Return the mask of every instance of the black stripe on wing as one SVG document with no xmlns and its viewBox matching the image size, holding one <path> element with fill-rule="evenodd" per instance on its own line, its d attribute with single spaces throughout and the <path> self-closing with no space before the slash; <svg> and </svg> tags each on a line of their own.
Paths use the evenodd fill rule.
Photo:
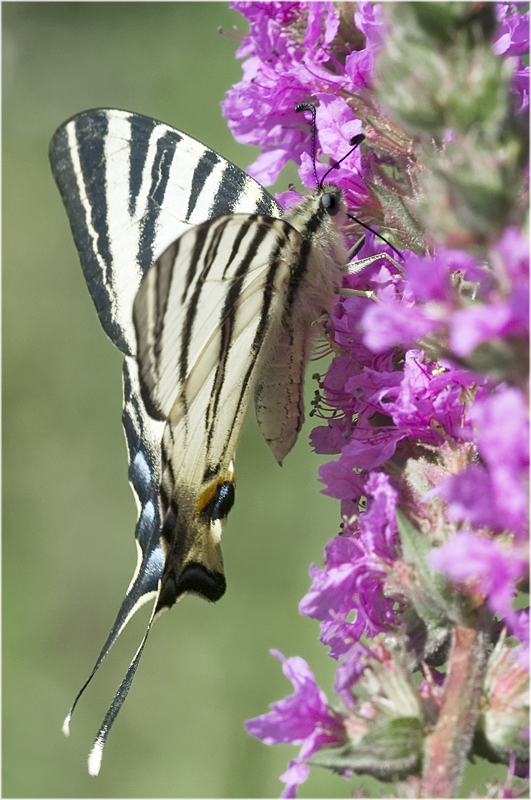
<svg viewBox="0 0 531 800">
<path fill-rule="evenodd" d="M 238 312 L 238 303 L 243 287 L 243 281 L 258 252 L 259 247 L 271 230 L 271 226 L 264 220 L 257 228 L 251 241 L 246 248 L 245 254 L 232 278 L 221 313 L 221 342 L 219 356 L 219 360 L 210 400 L 205 417 L 205 429 L 207 437 L 207 453 L 210 454 L 211 443 L 214 430 L 213 423 L 217 415 L 219 402 L 223 390 L 228 354 L 232 345 L 235 320 Z M 227 265 L 227 271 L 239 250 L 244 238 L 252 224 L 256 221 L 256 217 L 249 217 L 247 221 L 242 225 L 239 233 L 235 240 Z M 253 370 L 259 351 L 254 348 L 253 361 L 249 369 Z M 262 304 L 261 318 L 265 312 Z M 277 266 L 275 262 L 274 267 L 275 274 Z"/>
<path fill-rule="evenodd" d="M 226 159 L 222 159 L 223 170 L 216 193 L 210 204 L 209 215 L 211 219 L 230 213 L 254 213 L 278 218 L 283 214 L 282 209 L 268 192 L 240 169 Z"/>
<path fill-rule="evenodd" d="M 201 157 L 195 167 L 191 184 L 187 212 L 187 218 L 191 217 L 194 211 L 203 187 L 213 170 L 223 159 L 215 152 L 210 150 L 206 150 Z M 219 216 L 227 211 L 217 214 L 212 212 L 211 217 Z"/>
<path fill-rule="evenodd" d="M 203 289 L 204 283 L 208 276 L 216 253 L 229 218 L 214 222 L 207 222 L 195 229 L 195 238 L 193 250 L 190 257 L 182 299 L 183 305 L 186 300 L 186 294 L 196 278 L 193 292 L 188 301 L 184 323 L 181 330 L 179 356 L 178 360 L 180 381 L 184 383 L 188 374 L 189 349 L 194 323 L 199 309 L 200 295 Z M 214 247 L 209 246 L 206 256 L 203 260 L 202 255 L 205 244 L 210 233 L 213 233 L 212 240 Z M 164 322 L 164 317 L 160 317 L 160 333 L 162 333 Z M 160 377 L 160 368 L 156 369 Z M 157 360 L 157 367 L 161 363 Z M 174 264 L 178 261 L 175 259 Z"/>
<path fill-rule="evenodd" d="M 105 140 L 108 135 L 108 117 L 103 113 L 90 117 L 80 116 L 75 121 L 75 134 L 79 160 L 88 203 L 84 203 L 85 213 L 90 214 L 89 221 L 97 235 L 96 243 L 91 239 L 87 245 L 86 231 L 79 227 L 77 229 L 78 236 L 83 236 L 81 245 L 76 241 L 79 251 L 85 250 L 89 259 L 84 267 L 85 277 L 92 295 L 111 282 L 112 257 L 108 231 L 107 189 L 103 171 L 95 174 L 92 165 L 105 165 Z M 100 265 L 103 260 L 106 268 L 103 278 L 103 287 L 100 275 Z"/>
<path fill-rule="evenodd" d="M 223 375 L 215 381 L 206 418 L 211 418 L 212 426 L 208 432 L 207 464 L 203 477 L 205 483 L 220 473 L 222 463 L 226 460 L 228 451 L 234 436 L 234 431 L 247 407 L 248 399 L 247 395 L 250 384 L 256 380 L 256 364 L 262 353 L 269 326 L 273 297 L 277 290 L 276 281 L 281 261 L 285 260 L 288 252 L 296 249 L 300 244 L 298 233 L 288 223 L 282 223 L 282 232 L 277 235 L 275 245 L 271 253 L 267 274 L 262 287 L 262 302 L 259 321 L 250 347 L 251 359 L 239 384 L 239 398 L 230 428 L 226 432 L 226 447 L 214 459 L 210 449 L 214 434 L 215 414 L 210 415 L 210 408 L 217 410 L 223 389 L 227 355 L 230 351 L 235 319 L 237 312 L 237 298 L 228 298 L 222 316 L 228 323 L 227 327 L 230 332 L 222 346 L 222 355 L 218 369 Z"/>
<path fill-rule="evenodd" d="M 88 287 L 106 331 L 122 350 L 129 352 L 120 334 L 106 328 L 101 312 L 109 307 L 110 299 L 106 293 L 106 283 L 110 266 L 110 248 L 107 233 L 107 205 L 103 171 L 100 167 L 99 180 L 95 179 L 85 187 L 81 181 L 85 176 L 82 162 L 87 159 L 100 166 L 104 164 L 104 143 L 108 128 L 106 112 L 94 112 L 89 115 L 81 115 L 66 123 L 56 132 L 50 145 L 50 159 L 53 173 L 66 209 Z M 95 222 L 103 224 L 91 234 L 88 227 Z M 81 162 L 81 176 L 74 162 L 74 158 Z M 71 140 L 75 131 L 75 145 Z"/>
<path fill-rule="evenodd" d="M 129 280 L 139 282 L 156 257 L 170 242 L 185 231 L 199 203 L 206 220 L 238 210 L 250 213 L 257 211 L 279 216 L 281 210 L 272 197 L 257 183 L 237 167 L 187 135 L 149 117 L 111 109 L 101 109 L 83 113 L 66 122 L 56 133 L 50 145 L 50 158 L 52 169 L 66 208 L 88 286 L 106 333 L 123 352 L 131 355 L 130 329 L 130 309 L 123 309 L 115 287 L 117 272 L 127 272 Z M 122 225 L 121 235 L 138 241 L 135 256 L 122 262 L 119 243 L 113 242 L 109 229 L 115 224 Z M 191 186 L 182 185 L 183 163 L 192 173 Z M 163 242 L 164 246 L 156 252 L 157 242 Z M 115 193 L 119 184 L 125 191 Z"/>
</svg>

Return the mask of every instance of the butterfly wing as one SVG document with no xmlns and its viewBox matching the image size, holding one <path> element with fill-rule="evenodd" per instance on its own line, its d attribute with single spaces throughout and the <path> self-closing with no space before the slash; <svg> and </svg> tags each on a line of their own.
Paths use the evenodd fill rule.
<svg viewBox="0 0 531 800">
<path fill-rule="evenodd" d="M 49 147 L 52 170 L 66 208 L 88 286 L 102 324 L 110 339 L 126 354 L 135 355 L 135 340 L 131 317 L 132 304 L 142 277 L 166 247 L 187 229 L 222 214 L 256 212 L 278 216 L 282 211 L 271 196 L 257 183 L 237 167 L 187 135 L 151 118 L 119 110 L 103 109 L 80 113 L 58 129 Z"/>
<path fill-rule="evenodd" d="M 163 519 L 162 542 L 165 560 L 157 611 L 172 605 L 184 592 L 193 592 L 216 601 L 225 590 L 220 541 L 223 525 L 234 500 L 234 456 L 244 416 L 263 366 L 267 362 L 281 332 L 292 266 L 302 245 L 302 236 L 283 220 L 237 214 L 212 220 L 183 235 L 157 262 L 144 279 L 134 304 L 134 318 L 137 335 L 141 390 L 146 409 L 156 419 L 167 420 L 163 437 L 161 496 Z"/>
<path fill-rule="evenodd" d="M 279 214 L 281 209 L 262 187 L 235 166 L 189 136 L 153 119 L 124 111 L 103 109 L 85 112 L 71 119 L 58 129 L 50 145 L 51 167 L 66 208 L 87 284 L 105 332 L 125 356 L 123 375 L 124 404 L 122 417 L 129 457 L 129 477 L 137 502 L 139 513 L 135 534 L 138 547 L 138 565 L 112 629 L 89 678 L 77 696 L 72 708 L 122 630 L 137 609 L 156 594 L 165 559 L 160 542 L 161 523 L 158 498 L 161 475 L 161 439 L 164 425 L 146 412 L 140 391 L 132 310 L 134 300 L 143 276 L 161 252 L 183 232 L 208 218 L 239 211 Z M 68 733 L 69 713 L 64 728 Z"/>
</svg>

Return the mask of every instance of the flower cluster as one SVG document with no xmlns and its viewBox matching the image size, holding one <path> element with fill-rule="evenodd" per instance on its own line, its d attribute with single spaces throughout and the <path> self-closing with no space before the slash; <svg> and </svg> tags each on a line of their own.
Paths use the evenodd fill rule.
<svg viewBox="0 0 531 800">
<path fill-rule="evenodd" d="M 296 691 L 246 727 L 266 743 L 291 742 L 303 747 L 282 778 L 289 798 L 308 774 L 308 759 L 346 775 L 365 772 L 383 780 L 407 780 L 419 796 L 455 794 L 468 750 L 510 766 L 511 775 L 519 775 L 526 759 L 523 732 L 528 701 L 527 664 L 529 640 L 527 611 L 514 608 L 514 598 L 528 576 L 528 442 L 529 242 L 521 231 L 526 209 L 528 168 L 526 158 L 529 71 L 520 58 L 529 52 L 529 15 L 514 4 L 355 4 L 323 2 L 254 2 L 233 4 L 251 23 L 237 56 L 244 59 L 244 79 L 229 91 L 222 109 L 237 140 L 264 147 L 249 172 L 263 183 L 272 183 L 289 158 L 296 162 L 305 187 L 315 185 L 310 127 L 293 108 L 302 101 L 316 104 L 319 156 L 338 161 L 349 149 L 349 140 L 363 129 L 369 147 L 351 153 L 332 174 L 358 220 L 384 231 L 403 252 L 400 261 L 391 247 L 368 232 L 356 257 L 366 265 L 345 275 L 344 289 L 330 313 L 328 337 L 335 358 L 320 381 L 313 413 L 327 422 L 311 433 L 314 451 L 340 457 L 319 469 L 325 493 L 341 501 L 342 531 L 326 545 L 324 569 L 310 566 L 311 588 L 300 604 L 300 612 L 320 621 L 322 641 L 338 661 L 335 707 L 330 705 L 303 659 L 280 657 Z M 424 672 L 420 689 L 411 678 L 415 669 Z M 316 162 L 319 181 L 330 165 Z M 278 198 L 286 206 L 294 200 L 292 192 Z M 355 239 L 360 230 L 354 224 L 345 234 Z"/>
</svg>

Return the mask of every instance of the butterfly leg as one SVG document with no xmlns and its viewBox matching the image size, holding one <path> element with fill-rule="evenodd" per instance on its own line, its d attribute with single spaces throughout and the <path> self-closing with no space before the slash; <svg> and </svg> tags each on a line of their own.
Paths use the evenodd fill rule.
<svg viewBox="0 0 531 800">
<path fill-rule="evenodd" d="M 400 273 L 403 273 L 403 267 L 392 257 L 386 253 L 381 253 L 356 261 L 350 261 L 346 266 L 345 271 L 349 274 L 357 274 L 370 264 L 382 258 L 386 259 L 394 265 L 398 269 Z M 351 296 L 365 297 L 377 301 L 376 293 L 372 290 L 358 290 L 347 288 L 340 288 L 337 293 L 344 297 Z M 362 249 L 365 239 L 365 235 L 363 235 L 354 246 L 349 253 L 349 259 Z"/>
<path fill-rule="evenodd" d="M 345 270 L 348 274 L 356 274 L 362 271 L 368 265 L 382 258 L 386 259 L 396 267 L 400 273 L 404 272 L 403 268 L 398 261 L 397 261 L 387 253 L 380 253 L 354 262 L 350 262 L 346 265 Z"/>
</svg>

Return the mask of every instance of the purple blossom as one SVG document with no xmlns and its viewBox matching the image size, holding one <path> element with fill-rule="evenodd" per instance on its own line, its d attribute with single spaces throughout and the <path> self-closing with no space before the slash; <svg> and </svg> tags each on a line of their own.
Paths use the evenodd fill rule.
<svg viewBox="0 0 531 800">
<path fill-rule="evenodd" d="M 528 527 L 529 441 L 529 423 L 527 403 L 518 388 L 503 388 L 487 397 L 477 399 L 469 411 L 468 419 L 474 426 L 478 451 L 488 468 L 491 481 L 492 498 L 500 521 L 503 521 L 503 527 L 512 531 L 519 536 L 526 536 Z"/>
<path fill-rule="evenodd" d="M 513 5 L 511 10 L 511 4 L 507 3 L 499 3 L 498 7 L 503 15 L 512 10 L 512 12 L 507 16 L 502 17 L 500 25 L 495 35 L 493 43 L 493 49 L 495 53 L 502 56 L 523 55 L 529 53 L 529 10 L 524 14 L 520 14 Z"/>
<path fill-rule="evenodd" d="M 500 281 L 503 281 L 503 295 L 510 307 L 513 327 L 517 330 L 519 335 L 529 336 L 529 261 L 530 257 L 529 246 L 529 239 L 514 226 L 508 226 L 494 249 L 493 260 L 500 259 L 501 263 L 499 267 L 501 272 Z"/>
<path fill-rule="evenodd" d="M 383 584 L 396 553 L 396 511 L 397 493 L 384 473 L 372 473 L 365 483 L 364 492 L 368 497 L 367 510 L 359 515 L 359 533 L 355 535 L 341 535 L 329 542 L 325 549 L 326 556 L 325 569 L 320 570 L 311 564 L 310 571 L 312 587 L 299 606 L 300 613 L 321 620 L 321 642 L 331 647 L 330 655 L 337 659 L 347 654 L 350 648 L 364 634 L 372 636 L 385 630 L 393 619 L 393 601 L 383 596 Z M 353 610 L 356 614 L 355 622 L 347 622 L 347 618 Z"/>
<path fill-rule="evenodd" d="M 349 498 L 358 499 L 362 497 L 364 491 L 367 473 L 354 471 L 360 467 L 355 458 L 342 457 L 337 461 L 328 463 L 319 468 L 319 475 L 320 479 L 327 487 L 323 493 L 340 500 Z"/>
<path fill-rule="evenodd" d="M 373 472 L 367 481 L 365 487 L 365 491 L 369 498 L 367 510 L 361 514 L 359 520 L 360 538 L 367 550 L 383 560 L 393 560 L 397 553 L 397 532 L 396 509 L 398 501 L 398 491 L 392 486 L 388 476 L 380 472 Z"/>
<path fill-rule="evenodd" d="M 505 230 L 502 237 L 493 250 L 493 261 L 497 270 L 498 283 L 485 292 L 486 304 L 457 309 L 452 315 L 450 321 L 450 346 L 453 352 L 460 356 L 466 356 L 478 345 L 496 337 L 501 339 L 513 336 L 527 337 L 529 333 L 529 241 L 512 225 Z"/>
<path fill-rule="evenodd" d="M 314 676 L 304 659 L 298 657 L 286 658 L 276 650 L 270 650 L 271 654 L 282 660 L 284 673 L 292 683 L 295 690 L 294 694 L 270 706 L 273 711 L 246 722 L 246 728 L 250 734 L 262 740 L 265 744 L 290 743 L 302 746 L 298 757 L 292 760 L 287 771 L 281 778 L 287 785 L 281 797 L 290 798 L 295 797 L 297 785 L 306 780 L 309 768 L 305 762 L 312 754 L 324 746 L 341 743 L 344 739 L 344 729 L 340 717 L 330 708 L 325 694 L 316 684 Z"/>
<path fill-rule="evenodd" d="M 358 2 L 358 9 L 353 16 L 356 26 L 365 36 L 365 47 L 350 54 L 346 59 L 345 65 L 347 74 L 351 82 L 350 91 L 354 91 L 371 87 L 371 77 L 377 52 L 382 42 L 382 30 L 384 26 L 384 21 L 381 6 L 367 2 Z"/>
<path fill-rule="evenodd" d="M 436 323 L 428 319 L 422 311 L 402 301 L 390 301 L 368 308 L 363 319 L 363 324 L 365 331 L 364 342 L 369 349 L 376 353 L 382 352 L 396 345 L 409 346 L 424 338 L 436 327 Z"/>
<path fill-rule="evenodd" d="M 464 413 L 461 397 L 463 387 L 474 385 L 474 376 L 450 364 L 442 370 L 434 368 L 420 351 L 411 350 L 406 355 L 403 369 L 390 372 L 381 372 L 367 368 L 350 377 L 345 360 L 335 359 L 330 370 L 334 377 L 340 375 L 344 381 L 343 392 L 336 382 L 334 398 L 326 381 L 324 386 L 328 388 L 328 399 L 331 404 L 340 397 L 343 409 L 358 417 L 355 424 L 338 423 L 328 429 L 328 437 L 317 429 L 312 436 L 312 443 L 321 445 L 320 452 L 341 446 L 341 456 L 337 462 L 323 465 L 319 470 L 320 479 L 327 485 L 325 493 L 338 499 L 357 498 L 364 494 L 366 488 L 362 476 L 353 469 L 372 470 L 389 460 L 394 455 L 398 442 L 407 437 L 414 437 L 434 445 L 442 443 L 441 430 L 457 437 L 463 429 Z M 375 425 L 374 418 L 377 413 L 381 415 L 379 425 Z"/>
<path fill-rule="evenodd" d="M 467 280 L 477 280 L 481 275 L 476 261 L 468 254 L 461 251 L 441 248 L 429 259 L 412 254 L 408 259 L 404 269 L 407 275 L 407 291 L 414 302 L 421 303 L 433 302 L 443 304 L 453 303 L 454 291 L 452 287 L 452 275 L 459 270 Z"/>
<path fill-rule="evenodd" d="M 517 337 L 527 337 L 529 333 L 529 240 L 513 227 L 508 227 L 492 251 L 492 262 L 495 269 L 495 282 L 468 254 L 453 250 L 440 249 L 433 258 L 423 258 L 413 255 L 406 258 L 403 269 L 405 274 L 402 283 L 391 283 L 378 293 L 381 302 L 366 306 L 361 323 L 364 330 L 363 342 L 373 353 L 381 353 L 395 346 L 411 347 L 415 342 L 448 335 L 451 352 L 460 357 L 467 357 L 479 344 Z M 472 303 L 460 290 L 453 277 L 457 274 L 475 288 L 476 300 Z"/>
<path fill-rule="evenodd" d="M 352 691 L 353 687 L 361 677 L 366 667 L 366 659 L 372 652 L 363 644 L 357 642 L 350 648 L 347 656 L 343 662 L 337 667 L 334 689 L 335 693 L 341 698 L 347 707 L 354 708 L 355 702 Z"/>
<path fill-rule="evenodd" d="M 379 39 L 378 31 L 382 24 L 380 7 L 365 3 L 358 4 L 356 23 L 367 37 L 360 36 L 359 49 L 345 58 L 345 64 L 338 61 L 331 46 L 339 29 L 339 19 L 332 2 L 294 3 L 233 3 L 232 7 L 237 9 L 249 20 L 250 30 L 236 56 L 244 59 L 244 78 L 228 92 L 222 108 L 235 138 L 242 143 L 262 145 L 265 149 L 247 172 L 266 185 L 273 183 L 288 159 L 302 165 L 303 154 L 309 152 L 310 128 L 294 110 L 296 104 L 309 95 L 319 98 L 318 127 L 323 137 L 320 141 L 323 152 L 337 159 L 347 152 L 349 138 L 360 131 L 360 125 L 343 99 L 337 95 L 340 89 L 351 91 L 367 85 Z M 299 40 L 294 27 L 306 11 L 307 15 L 304 37 Z M 352 170 L 334 174 L 334 180 L 342 187 L 342 177 L 351 180 L 353 175 Z M 368 192 L 360 182 L 352 191 L 368 200 Z M 301 171 L 301 179 L 308 173 L 307 169 Z"/>
<path fill-rule="evenodd" d="M 329 59 L 327 49 L 335 37 L 339 27 L 339 20 L 335 13 L 332 2 L 316 2 L 308 5 L 308 19 L 304 42 L 304 46 L 308 53 L 310 59 L 318 63 Z M 324 33 L 323 30 L 323 18 L 324 20 Z"/>
<path fill-rule="evenodd" d="M 497 14 L 500 24 L 493 41 L 493 49 L 495 53 L 506 58 L 513 66 L 513 72 L 511 84 L 511 92 L 514 96 L 516 103 L 516 113 L 521 114 L 529 108 L 529 67 L 525 67 L 520 56 L 529 54 L 529 10 L 524 14 L 519 14 L 516 4 L 504 3 L 497 3 Z"/>
<path fill-rule="evenodd" d="M 441 427 L 450 434 L 455 434 L 460 428 L 463 415 L 463 406 L 461 400 L 461 392 L 463 385 L 474 383 L 473 377 L 450 365 L 441 371 L 432 364 L 422 351 L 410 350 L 406 355 L 402 380 L 395 393 L 387 392 L 385 408 L 395 424 L 404 434 L 435 444 L 442 444 Z"/>
<path fill-rule="evenodd" d="M 453 475 L 444 480 L 434 489 L 427 493 L 424 499 L 428 500 L 436 494 L 447 503 L 446 514 L 449 520 L 457 520 L 481 527 L 487 527 L 493 530 L 503 530 L 505 520 L 498 512 L 494 498 L 492 480 L 487 469 L 479 464 L 471 464 L 461 474 Z"/>
<path fill-rule="evenodd" d="M 513 292 L 519 292 L 529 285 L 529 239 L 515 226 L 507 227 L 495 248 L 501 259 L 503 269 L 511 287 Z"/>
<path fill-rule="evenodd" d="M 515 110 L 518 115 L 526 112 L 529 108 L 530 71 L 528 66 L 525 66 L 520 58 L 515 58 L 511 87 L 511 93 L 515 99 Z"/>
<path fill-rule="evenodd" d="M 321 627 L 321 642 L 332 647 L 330 655 L 335 658 L 343 657 L 366 630 L 370 637 L 386 629 L 386 624 L 391 618 L 392 604 L 382 597 L 382 588 L 387 573 L 384 565 L 365 553 L 363 546 L 353 537 L 339 536 L 326 545 L 326 563 L 323 571 L 311 564 L 310 571 L 313 586 L 299 604 L 299 611 L 324 623 Z M 356 611 L 355 622 L 346 622 L 351 611 Z"/>
<path fill-rule="evenodd" d="M 489 305 L 481 306 L 457 310 L 453 315 L 451 325 L 450 345 L 452 352 L 459 356 L 468 356 L 476 346 L 495 337 L 506 337 L 516 333 L 520 333 L 518 321 L 513 320 L 510 307 L 503 302 Z"/>
</svg>

